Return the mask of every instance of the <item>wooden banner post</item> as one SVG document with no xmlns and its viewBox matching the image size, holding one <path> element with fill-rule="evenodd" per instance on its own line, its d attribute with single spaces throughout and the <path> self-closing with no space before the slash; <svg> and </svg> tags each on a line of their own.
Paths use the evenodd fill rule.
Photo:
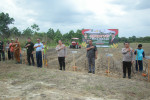
<svg viewBox="0 0 150 100">
<path fill-rule="evenodd" d="M 74 54 L 78 53 L 76 52 L 78 51 L 71 51 L 73 55 L 73 61 L 74 66 L 73 67 L 73 71 L 77 71 L 77 68 L 75 59 L 75 55 Z"/>
<path fill-rule="evenodd" d="M 110 69 L 110 57 L 114 56 L 112 55 L 114 54 L 106 54 L 106 56 L 108 60 L 108 66 L 106 72 L 109 77 Z"/>
<path fill-rule="evenodd" d="M 42 49 L 41 53 L 42 51 L 42 59 L 43 65 L 42 63 L 44 69 L 45 65 L 45 62 L 44 55 L 45 57 L 44 53 L 44 49 Z"/>
</svg>

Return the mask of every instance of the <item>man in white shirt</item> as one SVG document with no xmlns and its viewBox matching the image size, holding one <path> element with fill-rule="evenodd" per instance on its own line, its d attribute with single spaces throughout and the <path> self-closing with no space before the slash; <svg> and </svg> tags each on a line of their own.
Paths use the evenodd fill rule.
<svg viewBox="0 0 150 100">
<path fill-rule="evenodd" d="M 36 53 L 37 67 L 43 68 L 42 67 L 42 49 L 44 48 L 42 42 L 41 44 L 39 37 L 37 40 L 38 44 L 37 42 L 34 46 L 35 49 L 36 47 Z"/>
</svg>

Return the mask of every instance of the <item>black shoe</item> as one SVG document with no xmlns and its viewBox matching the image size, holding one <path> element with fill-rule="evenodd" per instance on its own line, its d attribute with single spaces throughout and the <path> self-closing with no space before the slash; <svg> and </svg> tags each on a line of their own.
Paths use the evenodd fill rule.
<svg viewBox="0 0 150 100">
<path fill-rule="evenodd" d="M 95 74 L 95 72 L 92 73 Z"/>
<path fill-rule="evenodd" d="M 90 70 L 88 73 L 92 73 Z"/>
<path fill-rule="evenodd" d="M 63 69 L 58 69 L 61 70 Z"/>
<path fill-rule="evenodd" d="M 131 79 L 131 76 L 128 76 L 129 79 Z"/>
</svg>

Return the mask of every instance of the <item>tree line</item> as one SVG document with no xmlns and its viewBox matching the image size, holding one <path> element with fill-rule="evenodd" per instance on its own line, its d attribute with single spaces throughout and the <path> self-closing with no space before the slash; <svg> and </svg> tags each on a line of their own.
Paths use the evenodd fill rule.
<svg viewBox="0 0 150 100">
<path fill-rule="evenodd" d="M 1 12 L 0 15 L 0 39 L 2 39 L 4 41 L 10 40 L 10 38 L 19 37 L 23 39 L 22 42 L 23 40 L 22 44 L 25 40 L 24 39 L 28 37 L 30 37 L 34 40 L 32 41 L 36 41 L 36 39 L 40 37 L 41 39 L 47 41 L 45 42 L 51 43 L 48 45 L 56 45 L 57 41 L 61 39 L 61 40 L 65 42 L 64 43 L 69 45 L 70 44 L 72 40 L 70 39 L 74 37 L 79 38 L 79 41 L 77 42 L 81 43 L 82 41 L 82 29 L 78 29 L 76 32 L 72 30 L 71 29 L 68 33 L 62 34 L 60 30 L 58 28 L 55 32 L 54 29 L 50 28 L 49 28 L 47 32 L 40 32 L 40 27 L 36 24 L 35 23 L 29 27 L 28 27 L 22 31 L 21 31 L 16 27 L 10 27 L 12 28 L 8 27 L 12 24 L 14 24 L 15 19 L 10 17 L 8 13 Z M 119 42 L 122 42 L 120 43 L 127 41 L 131 42 L 131 43 L 135 42 L 139 42 L 150 43 L 150 38 L 149 36 L 145 37 L 139 37 L 133 36 L 128 38 L 124 37 L 119 37 Z"/>
</svg>

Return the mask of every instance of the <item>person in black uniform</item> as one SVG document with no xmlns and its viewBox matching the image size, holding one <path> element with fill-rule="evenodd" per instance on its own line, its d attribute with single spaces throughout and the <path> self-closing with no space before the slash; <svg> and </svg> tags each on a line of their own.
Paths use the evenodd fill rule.
<svg viewBox="0 0 150 100">
<path fill-rule="evenodd" d="M 27 56 L 28 64 L 31 65 L 31 63 L 30 59 L 31 57 L 33 67 L 35 64 L 33 55 L 34 51 L 34 44 L 31 42 L 31 38 L 27 38 L 29 39 L 26 41 L 28 41 L 25 46 L 26 49 L 27 47 Z"/>
</svg>

